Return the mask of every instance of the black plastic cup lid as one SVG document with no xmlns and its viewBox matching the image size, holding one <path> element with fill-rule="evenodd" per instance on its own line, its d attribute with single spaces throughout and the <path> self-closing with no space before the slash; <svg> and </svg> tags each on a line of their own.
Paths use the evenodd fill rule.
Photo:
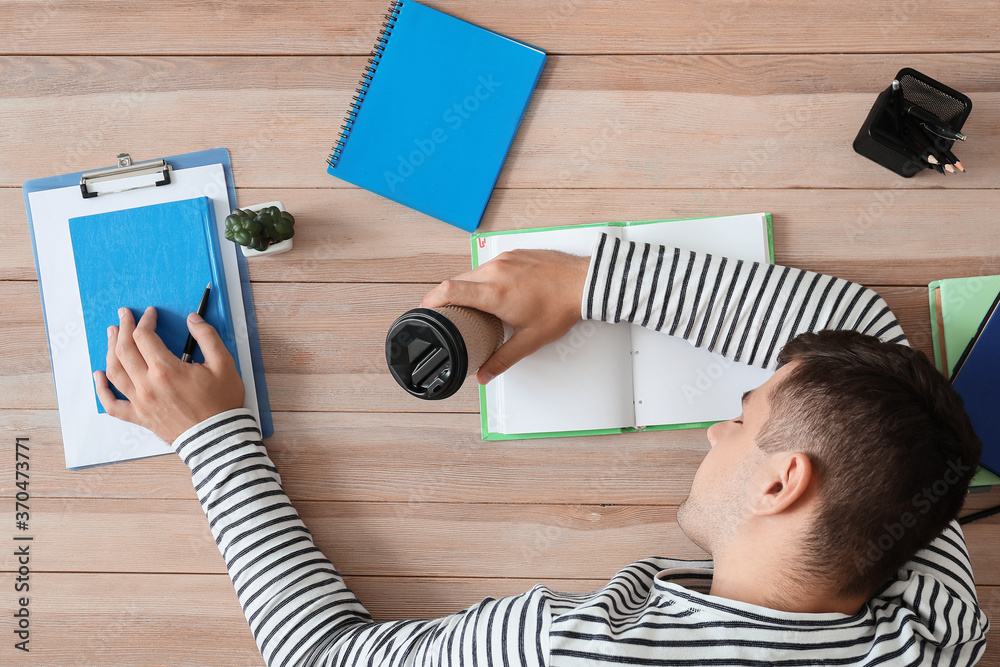
<svg viewBox="0 0 1000 667">
<path fill-rule="evenodd" d="M 408 311 L 398 318 L 389 329 L 385 342 L 386 359 L 391 373 L 399 385 L 412 395 L 428 400 L 440 400 L 451 396 L 457 392 L 466 377 L 468 362 L 467 348 L 459 330 L 447 317 L 431 309 L 419 308 Z"/>
</svg>

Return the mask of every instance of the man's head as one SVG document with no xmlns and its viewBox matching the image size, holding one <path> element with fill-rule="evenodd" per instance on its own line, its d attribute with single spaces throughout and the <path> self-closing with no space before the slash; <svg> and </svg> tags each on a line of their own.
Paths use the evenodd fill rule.
<svg viewBox="0 0 1000 667">
<path fill-rule="evenodd" d="M 736 544 L 745 549 L 749 543 L 787 556 L 793 578 L 826 582 L 830 593 L 846 598 L 871 595 L 910 557 L 940 533 L 961 507 L 981 447 L 957 395 L 921 352 L 847 330 L 803 334 L 787 344 L 779 357 L 779 370 L 767 383 L 744 396 L 743 415 L 708 429 L 712 448 L 695 477 L 690 495 L 677 513 L 681 528 L 697 543 L 717 557 Z M 754 532 L 768 536 L 768 544 L 754 544 Z"/>
</svg>

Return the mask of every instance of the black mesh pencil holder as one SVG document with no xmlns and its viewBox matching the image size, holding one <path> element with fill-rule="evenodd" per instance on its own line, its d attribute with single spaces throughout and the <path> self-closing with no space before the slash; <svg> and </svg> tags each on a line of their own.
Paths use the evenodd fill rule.
<svg viewBox="0 0 1000 667">
<path fill-rule="evenodd" d="M 878 97 L 853 143 L 854 150 L 859 154 L 900 175 L 908 178 L 931 166 L 922 159 L 919 151 L 901 135 L 894 96 L 893 88 L 890 84 Z M 904 104 L 917 106 L 936 117 L 947 127 L 956 132 L 960 131 L 971 110 L 972 102 L 967 96 L 911 68 L 903 68 L 896 75 Z M 955 140 L 935 137 L 934 145 L 940 149 L 950 150 Z"/>
</svg>

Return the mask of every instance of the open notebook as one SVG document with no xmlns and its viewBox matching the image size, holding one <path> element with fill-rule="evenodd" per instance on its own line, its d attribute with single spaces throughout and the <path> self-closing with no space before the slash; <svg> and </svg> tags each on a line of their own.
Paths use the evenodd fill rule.
<svg viewBox="0 0 1000 667">
<path fill-rule="evenodd" d="M 765 382 L 772 372 L 739 364 L 693 346 L 682 339 L 634 325 L 582 321 L 569 334 L 518 363 L 480 390 L 483 439 L 493 440 L 608 433 L 640 429 L 698 428 L 739 414 L 741 393 Z M 589 257 L 598 234 L 605 231 L 626 241 L 648 242 L 763 263 L 773 262 L 770 215 L 755 214 L 676 221 L 617 222 L 533 230 L 473 234 L 472 242 L 473 266 L 477 266 L 506 251 L 520 248 L 551 249 Z"/>
</svg>

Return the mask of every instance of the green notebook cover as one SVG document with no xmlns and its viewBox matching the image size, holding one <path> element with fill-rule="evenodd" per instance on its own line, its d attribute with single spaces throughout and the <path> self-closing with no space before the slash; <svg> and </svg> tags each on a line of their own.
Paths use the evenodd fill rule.
<svg viewBox="0 0 1000 667">
<path fill-rule="evenodd" d="M 982 276 L 978 277 L 947 279 L 932 282 L 929 286 L 929 304 L 934 361 L 937 368 L 949 378 L 954 366 L 974 336 L 1000 290 L 1000 276 Z M 980 467 L 971 482 L 969 487 L 987 487 L 1000 483 L 1000 477 Z"/>
<path fill-rule="evenodd" d="M 638 431 L 639 429 L 632 427 L 509 434 L 490 432 L 488 425 L 486 386 L 479 385 L 479 394 L 482 436 L 483 440 L 495 441 L 613 434 Z M 479 266 L 477 244 L 481 239 L 493 236 L 573 229 L 613 227 L 627 227 L 661 223 L 706 220 L 717 216 L 705 216 L 700 218 L 651 220 L 643 221 L 618 221 L 577 225 L 553 226 L 549 227 L 474 233 L 471 237 L 472 262 L 473 270 Z M 700 428 L 706 428 L 717 422 L 713 421 L 693 422 L 645 426 L 642 431 L 657 431 Z M 768 259 L 770 263 L 774 264 L 772 215 L 765 212 Z"/>
</svg>

